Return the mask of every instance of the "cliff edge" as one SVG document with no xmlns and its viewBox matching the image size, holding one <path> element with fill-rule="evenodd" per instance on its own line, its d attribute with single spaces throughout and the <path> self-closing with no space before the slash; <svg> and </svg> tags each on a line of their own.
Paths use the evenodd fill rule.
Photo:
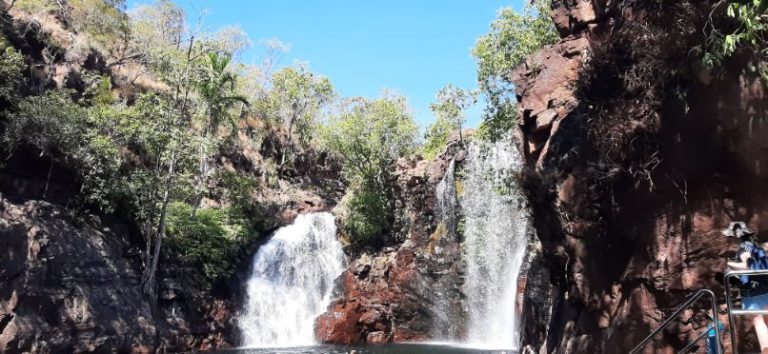
<svg viewBox="0 0 768 354">
<path fill-rule="evenodd" d="M 724 258 L 734 254 L 737 244 L 719 233 L 732 220 L 746 220 L 764 241 L 768 227 L 768 176 L 766 172 L 768 98 L 763 82 L 748 69 L 751 58 L 744 55 L 727 60 L 721 68 L 707 69 L 697 57 L 705 38 L 701 29 L 718 16 L 709 2 L 603 1 L 564 0 L 553 3 L 553 19 L 563 39 L 536 52 L 508 78 L 515 83 L 519 110 L 518 135 L 527 166 L 526 185 L 540 242 L 520 283 L 525 284 L 522 336 L 526 351 L 542 353 L 627 353 L 694 291 L 700 288 L 712 288 L 724 303 L 722 281 Z M 678 350 L 703 330 L 707 316 L 703 304 L 646 347 L 647 353 Z M 738 329 L 740 347 L 749 348 L 755 340 L 745 321 Z"/>
</svg>

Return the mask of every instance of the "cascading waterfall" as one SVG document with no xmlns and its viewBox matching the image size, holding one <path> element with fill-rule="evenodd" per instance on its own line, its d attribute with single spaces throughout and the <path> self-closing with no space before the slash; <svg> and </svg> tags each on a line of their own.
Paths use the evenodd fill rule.
<svg viewBox="0 0 768 354">
<path fill-rule="evenodd" d="M 455 160 L 451 160 L 445 174 L 436 187 L 436 193 L 435 214 L 441 221 L 447 225 L 448 232 L 452 234 L 456 231 L 458 208 L 456 195 L 455 180 Z"/>
<path fill-rule="evenodd" d="M 459 195 L 459 204 L 463 215 L 464 257 L 466 264 L 466 273 L 463 289 L 466 296 L 468 319 L 466 344 L 475 347 L 502 349 L 516 349 L 518 345 L 518 333 L 516 313 L 517 279 L 527 244 L 530 215 L 525 198 L 519 189 L 516 176 L 522 167 L 522 159 L 511 137 L 493 143 L 474 141 L 469 145 L 467 158 L 463 163 L 462 191 Z"/>
<path fill-rule="evenodd" d="M 298 216 L 293 224 L 280 228 L 267 243 L 260 248 L 253 261 L 251 277 L 247 285 L 247 301 L 244 313 L 238 319 L 246 347 L 283 347 L 302 346 L 315 344 L 314 333 L 314 320 L 325 311 L 330 302 L 335 279 L 344 271 L 346 261 L 341 245 L 336 239 L 336 228 L 333 216 L 329 213 L 313 213 Z"/>
<path fill-rule="evenodd" d="M 466 317 L 463 312 L 457 313 L 461 308 L 460 295 L 452 294 L 460 278 L 440 276 L 431 284 L 430 309 L 431 323 L 430 334 L 433 338 L 445 340 L 452 340 L 460 336 L 462 318 Z M 457 240 L 456 229 L 459 216 L 456 192 L 455 172 L 456 160 L 451 160 L 445 174 L 436 187 L 435 196 L 435 215 L 439 223 L 435 234 L 443 234 L 442 238 L 450 239 L 450 244 L 455 244 Z M 446 273 L 451 261 L 458 261 L 460 252 L 458 248 L 452 249 L 443 249 L 443 244 L 434 240 L 429 253 L 444 259 L 443 264 L 436 262 L 433 266 L 440 269 L 422 269 L 428 272 L 433 271 L 444 274 Z M 447 253 L 451 254 L 452 258 L 447 258 Z"/>
</svg>

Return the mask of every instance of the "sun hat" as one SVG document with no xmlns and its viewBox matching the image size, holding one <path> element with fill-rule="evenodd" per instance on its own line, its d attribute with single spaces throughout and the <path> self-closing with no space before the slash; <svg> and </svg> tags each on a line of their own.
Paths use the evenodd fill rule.
<svg viewBox="0 0 768 354">
<path fill-rule="evenodd" d="M 746 235 L 752 235 L 756 232 L 750 230 L 747 226 L 745 222 L 741 221 L 737 221 L 735 222 L 731 222 L 727 228 L 722 231 L 723 235 L 730 237 L 742 237 Z"/>
</svg>

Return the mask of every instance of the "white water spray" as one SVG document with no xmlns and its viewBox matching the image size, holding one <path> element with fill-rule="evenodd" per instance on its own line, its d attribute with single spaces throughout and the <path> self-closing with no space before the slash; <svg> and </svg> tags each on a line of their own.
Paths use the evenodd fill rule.
<svg viewBox="0 0 768 354">
<path fill-rule="evenodd" d="M 252 273 L 247 285 L 247 301 L 244 313 L 239 317 L 239 325 L 244 338 L 244 345 L 248 347 L 286 347 L 314 345 L 314 320 L 325 311 L 331 300 L 334 281 L 342 272 L 345 266 L 345 257 L 341 245 L 335 238 L 336 230 L 334 218 L 330 213 L 315 213 L 298 216 L 293 224 L 280 228 L 268 242 L 260 248 L 253 261 Z"/>
<path fill-rule="evenodd" d="M 468 154 L 463 167 L 463 193 L 458 197 L 464 219 L 464 258 L 466 262 L 466 274 L 464 286 L 469 317 L 466 342 L 468 346 L 496 349 L 517 349 L 519 334 L 516 316 L 517 279 L 527 244 L 530 215 L 525 199 L 518 187 L 516 175 L 522 168 L 522 159 L 512 140 L 508 138 L 494 143 L 474 142 L 470 144 Z"/>
</svg>

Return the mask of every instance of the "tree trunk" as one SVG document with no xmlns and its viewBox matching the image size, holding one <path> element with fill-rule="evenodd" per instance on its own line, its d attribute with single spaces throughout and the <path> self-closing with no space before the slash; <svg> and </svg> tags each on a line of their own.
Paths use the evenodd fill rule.
<svg viewBox="0 0 768 354">
<path fill-rule="evenodd" d="M 54 166 L 54 161 L 52 155 L 50 158 L 49 172 L 48 170 L 46 181 L 43 192 L 42 197 L 44 201 L 47 197 L 47 195 L 53 170 Z"/>
<path fill-rule="evenodd" d="M 207 160 L 207 155 L 205 151 L 205 147 L 201 146 L 201 152 L 200 150 L 201 157 L 199 171 L 200 175 L 198 176 L 196 185 L 194 189 L 195 194 L 190 215 L 190 219 L 194 219 L 203 197 L 203 191 L 205 183 L 206 170 Z"/>
<path fill-rule="evenodd" d="M 201 158 L 200 163 L 200 174 L 197 185 L 195 188 L 195 199 L 193 203 L 190 218 L 194 219 L 196 217 L 196 213 L 203 199 L 203 194 L 207 180 L 207 176 L 209 168 L 209 163 L 208 159 L 207 146 L 205 145 L 205 141 L 208 136 L 210 131 L 215 130 L 206 123 L 202 133 L 203 144 L 201 144 L 200 151 Z M 207 113 L 208 116 L 211 113 Z M 208 112 L 210 112 L 209 108 Z"/>
<path fill-rule="evenodd" d="M 177 152 L 172 148 L 162 199 L 162 205 L 160 211 L 160 216 L 154 238 L 154 247 L 142 280 L 142 289 L 144 293 L 154 300 L 155 298 L 155 278 L 159 263 L 160 253 L 165 232 L 168 206 L 171 200 L 170 189 L 174 180 L 176 157 Z M 178 108 L 180 117 L 174 124 L 177 125 L 183 125 L 187 107 L 186 107 L 189 94 L 189 90 L 186 85 L 189 79 L 189 75 L 188 68 L 191 61 L 193 46 L 194 48 L 195 35 L 191 35 L 187 51 L 187 59 L 184 67 L 182 79 L 177 84 L 174 99 L 174 105 L 178 104 L 182 89 L 184 89 L 184 99 L 181 103 L 180 107 L 176 106 L 168 110 L 168 121 L 170 121 L 174 110 Z"/>
<path fill-rule="evenodd" d="M 8 6 L 5 10 L 5 12 L 9 12 L 13 7 L 15 4 L 17 0 L 12 0 Z"/>
<path fill-rule="evenodd" d="M 196 217 L 196 213 L 199 208 L 203 198 L 203 193 L 205 186 L 207 183 L 207 176 L 209 168 L 207 153 L 204 152 L 202 159 L 201 174 L 197 189 L 195 199 L 193 203 L 190 218 L 194 219 Z"/>
<path fill-rule="evenodd" d="M 286 161 L 286 156 L 290 153 L 292 154 L 293 150 L 292 129 L 294 122 L 296 118 L 294 115 L 289 122 L 288 126 L 288 130 L 286 136 L 286 140 L 285 145 L 281 159 L 281 162 L 278 168 L 278 176 L 282 178 L 284 165 Z"/>
<path fill-rule="evenodd" d="M 145 238 L 146 243 L 145 246 L 145 250 L 142 261 L 143 261 L 143 266 L 146 270 L 148 268 L 151 261 L 151 254 L 153 237 L 154 233 L 150 224 L 150 222 L 146 221 L 141 223 L 141 231 Z"/>
<path fill-rule="evenodd" d="M 170 202 L 170 190 L 173 179 L 176 155 L 175 151 L 173 151 L 169 165 L 168 174 L 165 185 L 165 189 L 163 193 L 162 208 L 161 206 L 160 217 L 155 235 L 155 243 L 152 252 L 151 263 L 145 274 L 142 286 L 144 293 L 154 298 L 155 292 L 155 277 L 158 267 L 163 238 L 165 233 L 168 206 Z"/>
</svg>

